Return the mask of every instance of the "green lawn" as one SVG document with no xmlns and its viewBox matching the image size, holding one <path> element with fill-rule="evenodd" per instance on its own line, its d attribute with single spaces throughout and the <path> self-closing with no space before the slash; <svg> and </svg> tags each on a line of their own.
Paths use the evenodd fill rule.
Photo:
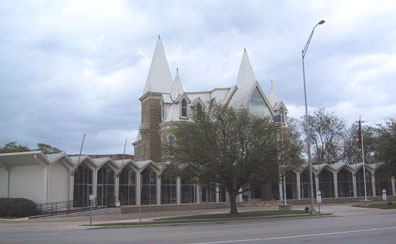
<svg viewBox="0 0 396 244">
<path fill-rule="evenodd" d="M 273 210 L 266 210 L 262 211 L 254 211 L 242 212 L 237 215 L 231 215 L 227 213 L 215 214 L 194 215 L 188 216 L 184 216 L 168 218 L 158 219 L 161 220 L 191 220 L 210 219 L 233 219 L 237 218 L 256 217 L 274 216 L 287 215 L 292 215 L 299 214 L 306 215 L 305 211 L 301 210 L 291 210 L 287 211 Z"/>
<path fill-rule="evenodd" d="M 351 205 L 354 207 L 373 208 L 382 209 L 396 209 L 396 204 L 392 203 L 393 204 L 381 203 L 374 203 L 372 204 L 365 205 L 359 204 Z"/>
<path fill-rule="evenodd" d="M 273 210 L 265 210 L 263 211 L 256 211 L 242 212 L 237 215 L 231 215 L 227 213 L 215 214 L 194 215 L 188 216 L 183 216 L 168 218 L 156 219 L 153 221 L 147 222 L 143 222 L 142 225 L 160 225 L 169 224 L 174 225 L 186 223 L 214 222 L 236 221 L 240 220 L 255 219 L 279 217 L 280 218 L 287 217 L 310 216 L 302 210 L 291 210 L 287 211 Z M 115 223 L 99 224 L 95 226 L 103 226 L 113 227 L 120 226 L 118 227 L 127 226 L 137 226 L 141 224 L 134 222 L 124 222 L 120 223 Z"/>
</svg>

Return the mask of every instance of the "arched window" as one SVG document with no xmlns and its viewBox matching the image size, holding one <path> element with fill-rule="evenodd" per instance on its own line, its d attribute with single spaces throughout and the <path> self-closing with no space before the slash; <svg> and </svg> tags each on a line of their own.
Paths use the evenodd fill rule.
<svg viewBox="0 0 396 244">
<path fill-rule="evenodd" d="M 174 155 L 175 139 L 176 139 L 174 135 L 169 135 L 168 137 L 169 153 L 170 155 Z"/>
<path fill-rule="evenodd" d="M 165 118 L 165 104 L 162 100 L 161 107 L 161 112 L 162 118 Z"/>
<path fill-rule="evenodd" d="M 271 113 L 264 100 L 257 88 L 256 88 L 252 96 L 248 102 L 247 107 L 247 109 L 251 115 L 259 117 L 270 117 L 271 115 Z"/>
<path fill-rule="evenodd" d="M 184 98 L 181 103 L 181 116 L 183 117 L 187 117 L 187 102 Z"/>
<path fill-rule="evenodd" d="M 202 112 L 202 106 L 199 102 L 196 106 L 197 110 L 197 112 L 200 112 L 198 113 Z"/>
<path fill-rule="evenodd" d="M 284 110 L 281 108 L 279 113 L 281 117 L 281 122 L 284 123 L 285 123 L 285 117 L 284 119 L 285 113 L 284 115 Z"/>
</svg>

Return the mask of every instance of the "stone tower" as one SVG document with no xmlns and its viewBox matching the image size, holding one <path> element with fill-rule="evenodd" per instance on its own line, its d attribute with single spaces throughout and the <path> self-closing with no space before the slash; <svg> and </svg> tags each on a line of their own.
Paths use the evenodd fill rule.
<svg viewBox="0 0 396 244">
<path fill-rule="evenodd" d="M 139 129 L 139 134 L 137 140 L 133 143 L 136 160 L 151 160 L 158 162 L 161 158 L 161 143 L 160 134 L 161 112 L 161 103 L 163 94 L 170 94 L 172 89 L 173 83 L 168 64 L 160 37 L 159 36 L 155 49 L 148 75 L 142 97 L 138 98 L 141 102 L 141 125 Z"/>
</svg>

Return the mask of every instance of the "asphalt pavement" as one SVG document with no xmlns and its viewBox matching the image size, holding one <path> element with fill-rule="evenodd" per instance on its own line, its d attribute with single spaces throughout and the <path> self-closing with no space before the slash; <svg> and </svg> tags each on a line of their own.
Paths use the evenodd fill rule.
<svg viewBox="0 0 396 244">
<path fill-rule="evenodd" d="M 322 207 L 323 212 L 335 212 L 334 217 L 310 217 L 287 219 L 269 219 L 249 221 L 242 221 L 218 224 L 214 223 L 172 226 L 122 228 L 86 229 L 90 227 L 82 227 L 75 222 L 70 221 L 66 222 L 56 221 L 52 222 L 48 220 L 42 221 L 0 222 L 0 243 L 14 244 L 19 243 L 104 243 L 137 243 L 208 244 L 237 243 L 357 243 L 396 243 L 396 210 L 387 210 L 352 208 L 347 205 L 327 205 Z"/>
</svg>

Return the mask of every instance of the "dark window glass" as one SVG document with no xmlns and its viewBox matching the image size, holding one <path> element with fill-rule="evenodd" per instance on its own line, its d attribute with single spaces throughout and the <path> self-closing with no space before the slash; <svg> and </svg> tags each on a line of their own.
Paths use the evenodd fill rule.
<svg viewBox="0 0 396 244">
<path fill-rule="evenodd" d="M 120 200 L 121 205 L 135 205 L 136 203 L 136 173 L 133 169 L 129 167 L 125 167 L 122 171 L 119 177 L 120 177 L 120 184 L 119 188 Z"/>
<path fill-rule="evenodd" d="M 168 137 L 169 148 L 170 152 L 169 150 L 170 155 L 174 155 L 175 140 L 175 136 L 171 135 Z"/>
<path fill-rule="evenodd" d="M 89 206 L 89 195 L 92 194 L 92 170 L 87 166 L 84 163 L 79 166 L 78 166 L 77 170 L 74 175 L 74 193 L 73 191 L 74 206 L 79 207 L 85 207 Z"/>
<path fill-rule="evenodd" d="M 187 117 L 187 103 L 185 99 L 183 99 L 181 103 L 181 116 L 186 117 Z"/>
<path fill-rule="evenodd" d="M 114 206 L 115 198 L 114 200 L 115 195 L 114 194 L 115 182 L 114 177 L 115 173 L 108 165 L 104 165 L 98 172 L 97 187 L 97 199 L 98 205 L 107 206 Z"/>
<path fill-rule="evenodd" d="M 142 204 L 156 204 L 156 184 L 157 174 L 152 170 L 153 169 L 147 168 L 141 173 L 142 189 L 141 194 L 141 198 Z"/>
</svg>

